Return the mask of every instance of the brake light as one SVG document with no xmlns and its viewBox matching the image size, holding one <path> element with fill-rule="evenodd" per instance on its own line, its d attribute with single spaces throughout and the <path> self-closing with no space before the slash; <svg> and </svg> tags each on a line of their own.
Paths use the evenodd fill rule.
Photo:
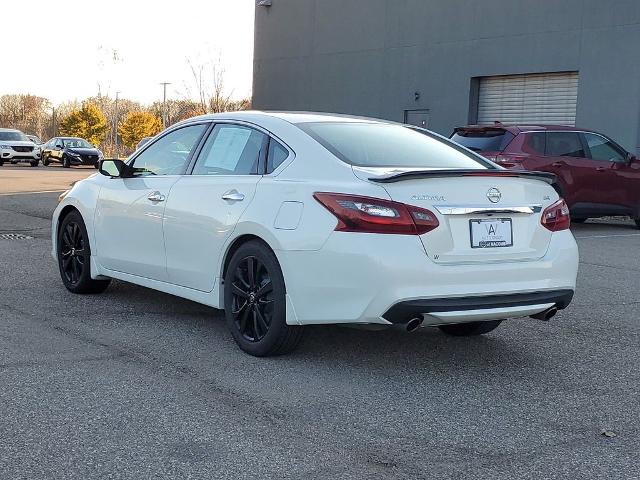
<svg viewBox="0 0 640 480">
<path fill-rule="evenodd" d="M 561 198 L 545 209 L 542 214 L 541 223 L 544 227 L 553 232 L 569 229 L 570 225 L 570 213 L 569 208 L 565 201 Z"/>
<path fill-rule="evenodd" d="M 339 220 L 335 231 L 370 233 L 420 235 L 433 230 L 440 225 L 435 214 L 429 210 L 393 201 L 370 197 L 336 193 L 316 192 L 313 197 L 332 213 Z"/>
<path fill-rule="evenodd" d="M 512 167 L 520 164 L 525 161 L 525 156 L 509 155 L 499 155 L 495 158 L 494 162 L 504 166 Z"/>
</svg>

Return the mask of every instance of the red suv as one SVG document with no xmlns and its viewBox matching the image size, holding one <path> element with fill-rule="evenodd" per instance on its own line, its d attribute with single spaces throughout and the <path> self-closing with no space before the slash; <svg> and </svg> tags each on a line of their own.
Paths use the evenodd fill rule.
<svg viewBox="0 0 640 480">
<path fill-rule="evenodd" d="M 640 160 L 604 135 L 591 131 L 571 127 L 538 125 L 532 126 L 508 126 L 497 124 L 490 126 L 469 126 L 456 128 L 451 136 L 452 140 L 484 156 L 508 169 L 521 169 L 552 172 L 557 175 L 560 192 L 570 207 L 573 222 L 582 222 L 588 218 L 612 215 L 627 215 L 634 219 L 640 228 Z"/>
</svg>

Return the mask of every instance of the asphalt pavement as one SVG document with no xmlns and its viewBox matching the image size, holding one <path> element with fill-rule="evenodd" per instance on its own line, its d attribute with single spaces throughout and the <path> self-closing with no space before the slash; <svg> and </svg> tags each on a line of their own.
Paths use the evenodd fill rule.
<svg viewBox="0 0 640 480">
<path fill-rule="evenodd" d="M 548 323 L 526 319 L 509 321 L 482 338 L 452 338 L 426 327 L 412 334 L 393 330 L 372 332 L 340 327 L 310 327 L 300 349 L 288 356 L 258 360 L 239 351 L 227 331 L 220 311 L 116 280 L 102 295 L 78 296 L 64 290 L 50 252 L 50 218 L 58 193 L 0 195 L 0 233 L 21 233 L 32 238 L 0 241 L 0 479 L 179 478 L 403 479 L 434 478 L 541 479 L 638 479 L 640 470 L 640 232 L 628 221 L 592 222 L 572 227 L 582 253 L 578 289 L 573 304 Z"/>
</svg>

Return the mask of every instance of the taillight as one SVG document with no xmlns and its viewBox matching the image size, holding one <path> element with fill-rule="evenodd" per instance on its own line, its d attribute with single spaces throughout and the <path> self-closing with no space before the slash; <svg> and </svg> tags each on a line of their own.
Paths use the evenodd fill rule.
<svg viewBox="0 0 640 480">
<path fill-rule="evenodd" d="M 494 161 L 499 164 L 508 168 L 511 167 L 518 166 L 525 161 L 526 157 L 522 156 L 512 155 L 503 155 L 501 154 L 496 157 Z"/>
<path fill-rule="evenodd" d="M 569 208 L 565 201 L 561 198 L 545 209 L 542 214 L 541 223 L 544 227 L 553 232 L 569 229 L 570 225 L 570 213 Z"/>
<path fill-rule="evenodd" d="M 438 227 L 439 223 L 435 215 L 429 210 L 393 201 L 370 197 L 336 193 L 317 192 L 313 196 L 339 220 L 335 231 L 370 233 L 418 235 L 426 233 Z"/>
</svg>

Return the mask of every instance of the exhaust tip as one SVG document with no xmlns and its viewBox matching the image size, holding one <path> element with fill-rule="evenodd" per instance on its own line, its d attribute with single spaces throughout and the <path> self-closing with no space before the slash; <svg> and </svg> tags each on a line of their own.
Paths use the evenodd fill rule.
<svg viewBox="0 0 640 480">
<path fill-rule="evenodd" d="M 551 318 L 555 316 L 558 311 L 557 307 L 554 306 L 544 311 L 537 314 L 531 316 L 531 319 L 532 318 L 545 321 L 549 321 Z"/>
<path fill-rule="evenodd" d="M 408 332 L 412 332 L 414 331 L 421 326 L 423 322 L 423 318 L 421 317 L 417 317 L 409 320 L 406 325 L 406 331 Z"/>
</svg>

